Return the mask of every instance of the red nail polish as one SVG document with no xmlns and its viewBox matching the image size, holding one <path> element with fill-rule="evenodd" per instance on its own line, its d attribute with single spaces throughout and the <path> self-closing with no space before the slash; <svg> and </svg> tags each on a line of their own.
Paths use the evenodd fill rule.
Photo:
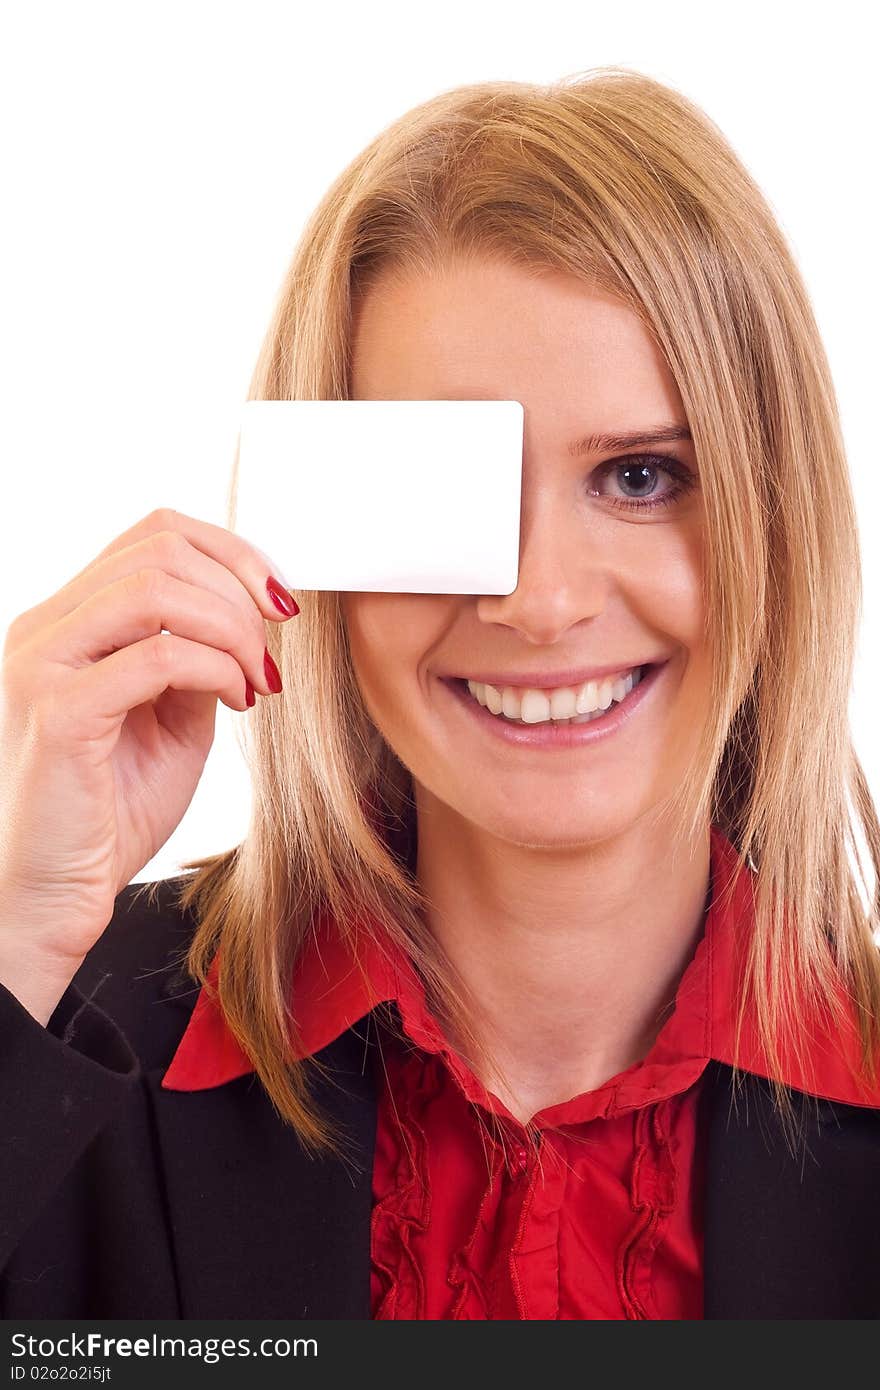
<svg viewBox="0 0 880 1390">
<path fill-rule="evenodd" d="M 282 689 L 282 684 L 280 675 L 277 666 L 266 647 L 264 654 L 264 667 L 267 683 L 272 693 L 280 693 Z"/>
<path fill-rule="evenodd" d="M 266 588 L 273 603 L 278 610 L 286 616 L 296 616 L 300 610 L 296 602 L 287 590 L 271 575 L 266 581 Z"/>
<path fill-rule="evenodd" d="M 255 694 L 254 689 L 250 681 L 246 677 L 246 702 L 248 707 L 253 707 L 255 703 Z"/>
</svg>

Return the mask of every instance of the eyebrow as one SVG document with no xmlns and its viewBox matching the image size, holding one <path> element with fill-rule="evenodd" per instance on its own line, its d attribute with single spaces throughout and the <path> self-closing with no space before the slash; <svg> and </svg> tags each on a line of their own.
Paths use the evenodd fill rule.
<svg viewBox="0 0 880 1390">
<path fill-rule="evenodd" d="M 646 430 L 624 433 L 604 433 L 588 435 L 572 442 L 568 446 L 568 452 L 573 458 L 594 452 L 621 451 L 655 443 L 679 441 L 693 441 L 689 427 L 681 425 L 666 425 Z"/>
</svg>

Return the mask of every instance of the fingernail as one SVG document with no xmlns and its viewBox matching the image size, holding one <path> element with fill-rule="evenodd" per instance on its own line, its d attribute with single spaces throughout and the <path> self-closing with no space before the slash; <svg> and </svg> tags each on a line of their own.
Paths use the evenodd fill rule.
<svg viewBox="0 0 880 1390">
<path fill-rule="evenodd" d="M 266 588 L 273 603 L 278 610 L 286 616 L 296 616 L 300 610 L 296 602 L 286 588 L 284 588 L 274 576 L 270 575 L 266 582 Z"/>
<path fill-rule="evenodd" d="M 269 652 L 267 647 L 264 652 L 264 667 L 267 683 L 270 689 L 271 693 L 280 693 L 282 689 L 282 684 L 280 675 L 277 666 Z"/>
<path fill-rule="evenodd" d="M 253 707 L 255 703 L 255 694 L 254 689 L 250 681 L 246 677 L 246 702 L 248 707 Z"/>
</svg>

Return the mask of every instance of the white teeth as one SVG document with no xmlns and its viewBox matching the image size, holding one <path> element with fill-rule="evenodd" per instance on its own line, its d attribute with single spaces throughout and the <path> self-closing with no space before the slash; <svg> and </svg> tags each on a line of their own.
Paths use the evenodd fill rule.
<svg viewBox="0 0 880 1390">
<path fill-rule="evenodd" d="M 638 667 L 620 677 L 588 682 L 579 687 L 563 687 L 550 691 L 526 688 L 521 693 L 511 686 L 500 690 L 492 685 L 468 680 L 467 687 L 471 694 L 494 715 L 501 715 L 509 720 L 528 724 L 550 722 L 559 724 L 588 722 L 604 713 L 613 702 L 619 703 L 640 681 L 643 668 Z"/>
</svg>

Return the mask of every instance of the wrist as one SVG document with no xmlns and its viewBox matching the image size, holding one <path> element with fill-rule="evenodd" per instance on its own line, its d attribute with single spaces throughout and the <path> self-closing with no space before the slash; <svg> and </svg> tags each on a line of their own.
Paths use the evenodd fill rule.
<svg viewBox="0 0 880 1390">
<path fill-rule="evenodd" d="M 42 1026 L 47 1026 L 55 1009 L 68 988 L 78 969 L 78 963 L 72 960 L 62 962 L 47 954 L 23 946 L 20 933 L 14 938 L 5 938 L 0 932 L 0 981 Z"/>
</svg>

